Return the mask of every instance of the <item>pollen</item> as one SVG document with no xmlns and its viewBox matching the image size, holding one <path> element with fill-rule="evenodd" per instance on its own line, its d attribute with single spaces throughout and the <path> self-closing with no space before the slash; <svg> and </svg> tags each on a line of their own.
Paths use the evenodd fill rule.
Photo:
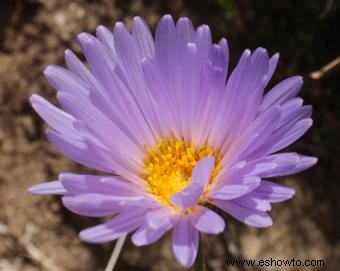
<svg viewBox="0 0 340 271">
<path fill-rule="evenodd" d="M 191 177 L 193 169 L 198 161 L 208 156 L 215 156 L 215 166 L 212 171 L 210 178 L 208 187 L 213 181 L 221 169 L 221 156 L 219 152 L 207 146 L 203 146 L 200 148 L 194 147 L 188 142 L 172 137 L 160 140 L 156 146 L 148 150 L 147 150 L 144 161 L 144 173 L 142 177 L 145 181 L 148 192 L 154 194 L 161 203 L 172 207 L 170 200 L 173 194 L 182 190 L 191 182 Z"/>
</svg>

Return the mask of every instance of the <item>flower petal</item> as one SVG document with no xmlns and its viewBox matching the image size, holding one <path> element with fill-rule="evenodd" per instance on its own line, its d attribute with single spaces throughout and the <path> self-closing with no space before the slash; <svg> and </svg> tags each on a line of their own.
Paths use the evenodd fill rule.
<svg viewBox="0 0 340 271">
<path fill-rule="evenodd" d="M 119 66 L 117 72 L 136 102 L 138 107 L 141 111 L 148 125 L 148 128 L 152 133 L 154 140 L 161 136 L 161 124 L 158 117 L 158 113 L 154 105 L 155 104 L 150 94 L 143 77 L 141 62 L 142 58 L 141 53 L 135 40 L 128 31 L 124 24 L 120 22 L 115 24 L 113 33 L 116 51 L 119 62 Z"/>
<path fill-rule="evenodd" d="M 188 217 L 183 216 L 178 219 L 177 223 L 174 228 L 173 232 L 172 245 L 173 251 L 176 258 L 181 264 L 187 267 L 191 267 L 193 264 L 196 258 L 198 250 L 199 236 L 199 232 L 191 224 Z"/>
<path fill-rule="evenodd" d="M 84 194 L 68 196 L 63 196 L 62 201 L 64 206 L 73 212 L 77 214 L 92 217 L 100 217 L 114 214 L 120 212 L 122 208 L 119 205 L 119 200 L 112 196 L 105 195 L 93 193 L 87 193 L 89 194 Z"/>
<path fill-rule="evenodd" d="M 99 139 L 106 148 L 118 151 L 129 149 L 126 153 L 129 157 L 131 161 L 138 163 L 139 159 L 132 156 L 139 157 L 143 156 L 140 146 L 124 132 L 114 118 L 110 119 L 109 116 L 104 115 L 103 113 L 92 104 L 88 97 L 82 96 L 81 95 L 75 96 L 64 91 L 60 91 L 57 95 L 59 101 L 68 112 L 72 112 L 72 115 L 81 120 L 86 124 L 86 127 L 90 134 Z"/>
<path fill-rule="evenodd" d="M 141 80 L 139 80 L 139 85 L 131 89 L 128 84 L 138 80 L 132 76 L 135 80 L 126 80 L 126 76 L 121 72 L 126 71 L 111 61 L 103 45 L 92 35 L 85 33 L 81 33 L 78 37 L 79 42 L 85 55 L 87 60 L 90 64 L 92 72 L 94 76 L 86 76 L 88 84 L 94 88 L 98 93 L 92 96 L 99 97 L 100 102 L 96 101 L 101 105 L 96 108 L 89 107 L 94 111 L 97 110 L 111 113 L 100 116 L 101 121 L 106 121 L 106 116 L 110 116 L 115 119 L 114 123 L 103 125 L 103 129 L 94 129 L 94 132 L 101 132 L 106 130 L 105 127 L 112 128 L 112 124 L 121 126 L 127 122 L 129 123 L 129 128 L 134 130 L 137 123 L 140 128 L 138 132 L 141 136 L 134 140 L 138 142 L 141 137 L 144 141 L 143 144 L 153 142 L 154 138 L 150 131 L 150 127 L 146 124 L 147 119 L 142 114 L 141 110 L 150 108 L 146 106 L 140 107 L 137 103 L 148 99 L 137 99 L 135 96 L 137 92 L 136 89 L 139 90 L 143 87 Z M 117 42 L 114 38 L 118 62 L 126 59 L 122 55 L 122 51 L 121 46 L 117 47 Z M 125 38 L 126 31 L 121 27 L 121 23 L 117 23 L 118 28 L 122 30 Z M 88 116 L 87 111 L 84 111 L 84 116 Z M 88 107 L 84 105 L 85 100 L 81 103 L 84 107 Z M 82 73 L 87 72 L 82 67 Z M 118 44 L 122 45 L 122 41 L 118 41 Z M 143 93 L 146 91 L 138 91 L 138 93 Z M 111 107 L 114 101 L 115 107 Z M 79 109 L 79 105 L 73 105 Z M 86 122 L 91 123 L 93 119 Z M 134 66 L 138 66 L 134 61 Z M 102 110 L 103 106 L 106 110 Z M 133 119 L 129 118 L 133 115 Z M 136 74 L 141 78 L 141 75 Z M 73 107 L 71 105 L 69 109 Z M 114 89 L 117 91 L 112 91 Z M 89 127 L 94 126 L 94 124 Z"/>
<path fill-rule="evenodd" d="M 211 133 L 212 138 L 216 145 L 229 145 L 231 140 L 252 123 L 255 117 L 262 99 L 265 81 L 268 72 L 269 62 L 268 52 L 263 48 L 257 48 L 251 55 L 248 49 L 243 54 L 235 69 L 230 76 L 225 89 L 225 95 L 224 104 L 220 104 L 221 109 L 215 117 L 215 124 Z M 229 140 L 225 140 L 226 136 Z M 248 106 L 244 107 L 245 103 Z"/>
<path fill-rule="evenodd" d="M 281 104 L 282 111 L 282 115 L 280 120 L 278 124 L 278 128 L 283 127 L 291 123 L 295 123 L 302 119 L 310 118 L 312 114 L 312 107 L 310 106 L 303 106 L 303 100 L 300 98 L 292 98 L 287 102 L 282 105 Z"/>
<path fill-rule="evenodd" d="M 272 77 L 276 69 L 278 62 L 279 58 L 279 54 L 277 53 L 275 54 L 270 58 L 269 63 L 269 67 L 265 85 L 267 85 Z"/>
<path fill-rule="evenodd" d="M 140 188 L 131 183 L 124 181 L 117 177 L 92 175 L 83 175 L 67 173 L 62 173 L 59 177 L 63 185 L 69 193 L 76 194 L 85 194 L 90 192 L 109 195 L 115 196 L 128 197 L 133 197 L 142 195 L 143 193 Z"/>
<path fill-rule="evenodd" d="M 170 199 L 171 203 L 180 208 L 188 208 L 193 207 L 195 206 L 197 201 L 201 195 L 203 193 L 204 189 L 203 187 L 193 183 L 191 184 L 181 191 L 174 194 Z"/>
<path fill-rule="evenodd" d="M 195 228 L 201 232 L 211 234 L 217 234 L 222 233 L 225 227 L 225 223 L 224 221 L 219 215 L 205 207 L 201 206 L 197 206 L 190 214 L 190 221 Z"/>
<path fill-rule="evenodd" d="M 78 93 L 88 93 L 89 91 L 88 87 L 84 84 L 79 76 L 71 71 L 62 67 L 55 65 L 50 65 L 44 70 L 44 74 L 46 78 L 52 87 L 58 91 L 61 89 L 67 89 L 73 92 Z"/>
<path fill-rule="evenodd" d="M 260 211 L 267 212 L 265 211 L 270 211 L 272 207 L 271 206 L 270 202 L 266 199 L 255 197 L 253 197 L 251 193 L 245 195 L 244 196 L 233 200 L 233 202 L 247 208 L 254 209 Z"/>
<path fill-rule="evenodd" d="M 314 157 L 299 155 L 299 160 L 297 164 L 289 173 L 290 174 L 295 174 L 303 171 L 313 166 L 318 162 L 318 158 Z"/>
<path fill-rule="evenodd" d="M 35 110 L 43 119 L 50 126 L 61 134 L 63 134 L 71 138 L 80 140 L 81 136 L 74 126 L 76 119 L 71 115 L 54 106 L 39 95 L 33 94 L 30 98 L 30 102 L 32 106 Z"/>
<path fill-rule="evenodd" d="M 159 228 L 155 229 L 150 228 L 148 225 L 143 225 L 139 228 L 137 230 L 132 236 L 132 241 L 134 245 L 138 246 L 142 246 L 151 244 L 157 241 L 168 231 L 173 227 L 171 224 L 167 224 L 163 223 Z"/>
<path fill-rule="evenodd" d="M 296 96 L 299 92 L 302 86 L 303 82 L 303 80 L 301 76 L 293 76 L 283 81 L 278 84 L 273 88 L 265 95 L 260 107 L 259 110 L 260 111 L 266 110 L 268 108 L 275 105 L 280 105 L 292 98 Z"/>
<path fill-rule="evenodd" d="M 259 176 L 264 178 L 271 177 L 284 176 L 294 174 L 302 171 L 312 166 L 317 162 L 317 158 L 313 157 L 305 156 L 300 155 L 296 153 L 281 153 L 277 154 L 270 155 L 260 158 L 252 163 L 265 163 L 269 162 L 275 164 L 275 167 L 264 171 L 258 174 Z"/>
<path fill-rule="evenodd" d="M 175 44 L 175 27 L 173 19 L 170 15 L 165 15 L 159 22 L 156 29 L 155 40 L 155 58 L 157 63 L 160 68 L 161 66 L 164 73 L 166 80 L 170 80 L 170 75 L 173 75 L 175 67 L 173 63 L 174 61 L 173 56 L 174 58 Z"/>
<path fill-rule="evenodd" d="M 140 49 L 141 53 L 143 57 L 153 57 L 154 55 L 154 42 L 149 28 L 146 24 L 142 18 L 137 16 L 138 17 L 134 17 L 133 21 L 132 30 L 132 35 L 135 39 Z"/>
<path fill-rule="evenodd" d="M 245 185 L 239 185 L 227 184 L 217 189 L 209 195 L 209 198 L 216 199 L 229 200 L 233 199 L 238 198 L 249 192 L 249 187 Z"/>
<path fill-rule="evenodd" d="M 162 116 L 163 130 L 163 134 L 165 135 L 171 131 L 176 137 L 180 137 L 180 126 L 175 105 L 174 94 L 170 91 L 168 86 L 161 71 L 153 60 L 147 59 L 142 59 L 142 69 L 145 81 L 148 88 L 151 94 L 157 102 L 158 108 L 158 114 L 161 119 Z"/>
<path fill-rule="evenodd" d="M 266 199 L 274 203 L 281 202 L 286 200 L 292 198 L 295 193 L 294 189 L 293 189 L 289 187 L 277 184 L 272 182 L 266 181 L 262 181 L 260 186 L 249 194 L 253 195 L 252 196 L 262 199 Z"/>
<path fill-rule="evenodd" d="M 48 194 L 55 195 L 65 195 L 68 193 L 66 189 L 64 188 L 63 184 L 59 181 L 50 181 L 50 182 L 39 184 L 31 186 L 28 190 L 29 192 L 35 195 L 50 195 Z"/>
<path fill-rule="evenodd" d="M 232 201 L 228 201 L 214 200 L 212 203 L 235 218 L 240 221 L 250 226 L 257 227 L 268 227 L 272 225 L 272 220 L 266 212 L 256 210 L 252 208 L 250 208 L 244 207 Z"/>
<path fill-rule="evenodd" d="M 212 42 L 211 34 L 209 26 L 205 25 L 202 25 L 197 28 L 195 36 L 195 44 L 196 44 L 202 58 L 202 61 L 206 60 L 209 50 L 211 46 Z"/>
<path fill-rule="evenodd" d="M 116 54 L 114 46 L 113 35 L 111 31 L 105 27 L 101 25 L 99 25 L 96 29 L 96 35 L 99 41 L 103 42 L 102 43 L 106 48 L 108 52 L 108 55 L 111 56 L 113 62 L 116 62 Z"/>
<path fill-rule="evenodd" d="M 293 143 L 297 140 L 304 134 L 306 133 L 308 129 L 312 126 L 313 122 L 313 120 L 309 118 L 307 118 L 299 121 L 295 123 L 292 123 L 281 128 L 276 131 L 267 141 L 268 150 L 267 150 L 266 154 L 270 154 L 278 151 L 284 148 Z"/>
<path fill-rule="evenodd" d="M 215 157 L 211 156 L 208 156 L 203 159 L 197 162 L 192 172 L 192 182 L 205 188 L 207 184 L 208 184 L 212 169 L 214 168 L 215 161 Z"/>
<path fill-rule="evenodd" d="M 208 184 L 212 169 L 213 169 L 215 161 L 215 157 L 207 157 L 199 161 L 198 161 L 193 170 L 192 175 L 192 182 L 185 188 L 181 191 L 174 194 L 171 198 L 171 202 L 178 207 L 183 208 L 195 207 L 197 201 L 203 192 L 207 184 Z"/>
<path fill-rule="evenodd" d="M 172 210 L 169 208 L 159 208 L 161 209 L 149 211 L 147 214 L 145 223 L 133 234 L 132 239 L 133 243 L 138 246 L 147 245 L 155 242 L 165 234 L 169 230 L 173 227 L 174 223 L 174 218 Z"/>
<path fill-rule="evenodd" d="M 257 157 L 257 152 L 260 148 L 261 151 L 263 148 L 262 146 L 267 144 L 268 138 L 270 138 L 275 130 L 278 122 L 282 113 L 281 109 L 278 107 L 272 107 L 263 114 L 259 115 L 249 127 L 244 131 L 239 140 L 237 140 L 233 143 L 231 147 L 233 153 L 230 163 L 242 160 L 252 160 L 253 157 Z"/>
<path fill-rule="evenodd" d="M 103 159 L 103 158 L 100 152 L 104 150 L 100 146 L 96 146 L 94 149 L 90 149 L 87 143 L 80 141 L 75 140 L 71 138 L 68 138 L 50 129 L 46 129 L 46 134 L 49 140 L 58 150 L 71 159 L 79 163 L 92 168 L 105 172 L 112 173 L 113 169 L 111 162 L 107 160 Z"/>
<path fill-rule="evenodd" d="M 173 220 L 175 216 L 175 214 L 173 208 L 161 206 L 163 207 L 161 208 L 149 211 L 146 215 L 146 222 L 150 228 L 152 228 L 156 229 L 160 227 L 160 225 L 164 223 L 169 224 L 173 224 Z"/>
<path fill-rule="evenodd" d="M 145 215 L 145 209 L 139 208 L 135 208 L 131 209 L 128 209 L 118 215 L 110 221 L 106 223 L 96 226 L 87 229 L 80 232 L 80 238 L 86 242 L 91 243 L 101 243 L 111 241 L 117 239 L 123 235 L 128 233 L 134 230 L 139 227 L 142 223 Z"/>
</svg>

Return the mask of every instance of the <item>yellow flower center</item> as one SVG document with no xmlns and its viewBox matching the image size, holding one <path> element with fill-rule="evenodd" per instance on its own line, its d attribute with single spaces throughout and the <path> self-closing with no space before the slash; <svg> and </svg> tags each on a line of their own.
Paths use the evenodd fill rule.
<svg viewBox="0 0 340 271">
<path fill-rule="evenodd" d="M 191 182 L 191 177 L 192 171 L 198 161 L 208 156 L 215 156 L 215 167 L 213 168 L 209 182 L 210 185 L 221 169 L 221 156 L 219 152 L 206 146 L 199 148 L 193 147 L 190 143 L 171 137 L 160 140 L 156 146 L 148 150 L 146 153 L 144 161 L 144 173 L 142 177 L 147 184 L 148 191 L 156 196 L 161 203 L 171 206 L 170 199 L 174 193 L 181 191 Z"/>
</svg>

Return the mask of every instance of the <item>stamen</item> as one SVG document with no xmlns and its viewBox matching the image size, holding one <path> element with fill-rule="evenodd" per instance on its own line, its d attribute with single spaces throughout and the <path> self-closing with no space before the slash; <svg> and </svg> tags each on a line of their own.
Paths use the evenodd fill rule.
<svg viewBox="0 0 340 271">
<path fill-rule="evenodd" d="M 221 169 L 221 156 L 219 152 L 207 146 L 205 146 L 198 148 L 193 147 L 190 143 L 171 137 L 169 138 L 161 139 L 157 145 L 146 152 L 144 163 L 144 173 L 142 177 L 147 184 L 148 190 L 157 197 L 159 201 L 168 206 L 172 206 L 170 199 L 173 194 L 182 190 L 191 182 L 191 177 L 192 171 L 198 161 L 208 156 L 215 156 L 215 166 L 212 171 L 209 183 L 211 184 Z"/>
</svg>

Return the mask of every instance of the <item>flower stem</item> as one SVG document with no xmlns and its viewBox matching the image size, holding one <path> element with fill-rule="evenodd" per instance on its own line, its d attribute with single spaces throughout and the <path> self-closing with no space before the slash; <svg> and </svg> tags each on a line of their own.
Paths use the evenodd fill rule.
<svg viewBox="0 0 340 271">
<path fill-rule="evenodd" d="M 111 256 L 107 265 L 105 269 L 105 271 L 113 271 L 116 264 L 121 251 L 126 239 L 127 235 L 126 233 L 125 235 L 121 236 L 117 241 L 114 248 Z"/>
<path fill-rule="evenodd" d="M 200 236 L 199 248 L 198 249 L 198 254 L 195 263 L 194 267 L 194 271 L 206 271 L 205 260 L 204 255 L 202 241 L 201 243 L 202 239 Z"/>
</svg>

